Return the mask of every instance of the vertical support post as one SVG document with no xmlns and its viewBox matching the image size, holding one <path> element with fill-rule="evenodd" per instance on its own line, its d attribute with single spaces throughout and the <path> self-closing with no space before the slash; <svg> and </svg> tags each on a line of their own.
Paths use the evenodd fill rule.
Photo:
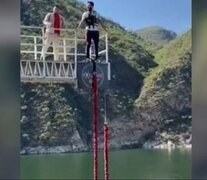
<svg viewBox="0 0 207 180">
<path fill-rule="evenodd" d="M 34 57 L 36 61 L 37 59 L 37 38 L 38 37 L 34 36 Z"/>
<path fill-rule="evenodd" d="M 109 61 L 108 52 L 108 34 L 105 35 L 106 51 L 106 63 L 110 62 Z"/>
<path fill-rule="evenodd" d="M 92 54 L 93 50 L 92 52 L 93 43 L 91 43 L 90 52 L 90 59 L 92 59 Z"/>
<path fill-rule="evenodd" d="M 67 54 L 66 47 L 66 39 L 64 37 L 63 42 L 63 49 L 64 57 L 64 61 L 68 61 L 67 60 L 66 52 Z"/>
<path fill-rule="evenodd" d="M 96 70 L 96 63 L 97 62 L 93 61 L 93 68 L 92 85 L 93 101 L 93 141 L 94 157 L 94 180 L 98 180 L 98 84 Z"/>
<path fill-rule="evenodd" d="M 109 61 L 108 64 L 108 80 L 111 80 L 111 65 Z"/>
<path fill-rule="evenodd" d="M 74 72 L 75 70 L 74 75 L 76 79 L 77 77 L 77 32 L 75 29 L 75 56 L 74 54 L 75 58 L 75 65 Z"/>
<path fill-rule="evenodd" d="M 43 38 L 42 40 L 43 44 L 42 42 L 43 46 L 43 76 L 46 76 L 46 68 L 45 55 L 45 40 L 44 36 L 45 38 L 44 28 L 42 28 L 42 38 Z"/>
</svg>

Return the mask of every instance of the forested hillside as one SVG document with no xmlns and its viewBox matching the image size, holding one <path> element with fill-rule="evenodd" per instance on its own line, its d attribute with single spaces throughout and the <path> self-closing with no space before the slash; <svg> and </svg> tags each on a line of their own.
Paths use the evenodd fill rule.
<svg viewBox="0 0 207 180">
<path fill-rule="evenodd" d="M 162 49 L 157 52 L 155 56 L 159 65 L 159 66 L 152 71 L 150 75 L 145 79 L 144 84 L 142 91 L 139 97 L 135 102 L 135 116 L 139 122 L 143 121 L 151 127 L 152 131 L 156 132 L 157 137 L 153 137 L 155 140 L 156 138 L 160 141 L 165 141 L 170 140 L 177 144 L 182 144 L 191 141 L 191 117 L 191 62 L 192 58 L 191 41 L 191 30 L 182 36 L 173 41 Z M 165 137 L 161 137 L 161 136 L 158 132 L 165 134 Z"/>
</svg>

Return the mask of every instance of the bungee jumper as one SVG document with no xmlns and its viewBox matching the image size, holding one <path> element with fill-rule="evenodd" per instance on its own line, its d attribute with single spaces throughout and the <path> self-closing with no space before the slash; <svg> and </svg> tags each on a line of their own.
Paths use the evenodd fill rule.
<svg viewBox="0 0 207 180">
<path fill-rule="evenodd" d="M 87 11 L 83 13 L 82 18 L 78 26 L 78 30 L 82 25 L 84 23 L 85 23 L 85 27 L 86 33 L 85 31 L 86 49 L 86 59 L 90 61 L 93 58 L 91 57 L 90 56 L 90 50 L 91 44 L 92 38 L 95 46 L 95 59 L 93 60 L 97 60 L 99 58 L 98 54 L 99 42 L 99 24 L 107 33 L 107 30 L 105 26 L 102 22 L 100 17 L 94 9 L 94 2 L 90 1 L 88 1 L 87 4 Z"/>
</svg>

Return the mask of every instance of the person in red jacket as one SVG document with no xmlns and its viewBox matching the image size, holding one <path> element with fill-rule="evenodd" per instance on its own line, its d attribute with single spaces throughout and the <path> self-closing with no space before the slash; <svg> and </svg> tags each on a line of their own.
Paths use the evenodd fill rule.
<svg viewBox="0 0 207 180">
<path fill-rule="evenodd" d="M 42 50 L 41 59 L 45 56 L 45 51 L 46 53 L 48 49 L 52 42 L 53 44 L 54 60 L 59 60 L 59 50 L 60 34 L 61 29 L 64 25 L 64 21 L 65 23 L 63 16 L 60 15 L 60 7 L 57 5 L 55 5 L 52 13 L 48 13 L 45 17 L 43 23 L 46 27 L 45 35 L 44 38 L 44 42 L 43 44 L 44 46 Z"/>
<path fill-rule="evenodd" d="M 94 10 L 94 2 L 90 1 L 88 1 L 87 6 L 87 11 L 83 13 L 82 18 L 78 26 L 79 29 L 85 21 L 85 26 L 86 32 L 85 36 L 86 40 L 86 57 L 87 59 L 91 59 L 90 54 L 91 40 L 93 39 L 95 47 L 95 60 L 99 59 L 98 58 L 98 54 L 99 40 L 99 25 L 107 32 L 106 28 L 102 22 L 100 17 Z"/>
</svg>

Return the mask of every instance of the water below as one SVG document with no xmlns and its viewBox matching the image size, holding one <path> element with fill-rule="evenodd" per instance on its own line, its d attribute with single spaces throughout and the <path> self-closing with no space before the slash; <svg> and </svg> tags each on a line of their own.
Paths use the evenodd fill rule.
<svg viewBox="0 0 207 180">
<path fill-rule="evenodd" d="M 176 149 L 171 151 L 165 150 L 130 150 L 114 151 L 110 152 L 109 161 L 109 173 L 110 179 L 156 179 L 191 179 L 191 150 L 180 150 Z M 24 179 L 87 179 L 93 179 L 93 153 L 70 153 L 72 154 L 48 155 L 39 155 L 21 156 L 21 178 Z M 103 152 L 100 152 L 99 167 L 99 180 L 104 178 L 103 156 Z"/>
</svg>

